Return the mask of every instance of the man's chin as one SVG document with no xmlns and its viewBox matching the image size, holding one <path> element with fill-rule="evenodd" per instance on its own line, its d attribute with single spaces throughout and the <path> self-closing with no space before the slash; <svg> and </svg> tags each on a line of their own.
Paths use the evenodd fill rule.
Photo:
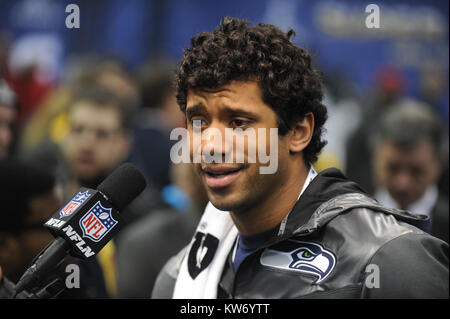
<svg viewBox="0 0 450 319">
<path fill-rule="evenodd" d="M 409 197 L 395 196 L 394 199 L 397 203 L 402 209 L 407 209 L 414 201 Z"/>
<path fill-rule="evenodd" d="M 212 205 L 217 209 L 223 211 L 233 211 L 235 207 L 234 205 L 231 205 L 227 203 L 219 202 L 212 200 L 211 201 Z"/>
<path fill-rule="evenodd" d="M 245 201 L 241 198 L 238 198 L 232 195 L 239 195 L 237 194 L 229 194 L 222 196 L 216 193 L 212 194 L 210 193 L 209 192 L 208 197 L 213 206 L 218 209 L 222 211 L 231 211 L 235 212 L 243 210 L 247 206 Z"/>
</svg>

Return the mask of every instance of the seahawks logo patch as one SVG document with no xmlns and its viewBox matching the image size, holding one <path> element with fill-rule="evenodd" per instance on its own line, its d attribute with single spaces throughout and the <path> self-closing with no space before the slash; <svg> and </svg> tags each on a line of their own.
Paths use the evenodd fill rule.
<svg viewBox="0 0 450 319">
<path fill-rule="evenodd" d="M 268 267 L 314 275 L 318 278 L 313 283 L 315 284 L 319 283 L 327 278 L 334 268 L 336 263 L 336 258 L 334 254 L 318 243 L 293 240 L 288 240 L 272 247 L 265 249 L 261 255 L 260 260 L 261 264 Z"/>
</svg>

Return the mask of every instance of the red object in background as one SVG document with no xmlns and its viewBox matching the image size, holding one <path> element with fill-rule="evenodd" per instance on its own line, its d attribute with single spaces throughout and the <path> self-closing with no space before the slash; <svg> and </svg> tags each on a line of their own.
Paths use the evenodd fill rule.
<svg viewBox="0 0 450 319">
<path fill-rule="evenodd" d="M 396 92 L 400 93 L 404 91 L 406 84 L 406 80 L 404 75 L 400 69 L 395 67 L 391 65 L 383 65 L 376 73 L 376 82 L 383 92 L 392 93 Z"/>
<path fill-rule="evenodd" d="M 17 125 L 21 127 L 26 119 L 37 109 L 52 87 L 51 83 L 46 83 L 39 80 L 36 74 L 36 69 L 31 68 L 19 74 L 6 73 L 5 77 L 6 81 L 17 96 L 19 101 L 19 113 L 17 121 Z"/>
</svg>

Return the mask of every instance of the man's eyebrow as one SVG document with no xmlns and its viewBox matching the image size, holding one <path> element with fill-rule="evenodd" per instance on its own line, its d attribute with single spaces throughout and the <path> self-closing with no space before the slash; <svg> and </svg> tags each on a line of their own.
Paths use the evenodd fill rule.
<svg viewBox="0 0 450 319">
<path fill-rule="evenodd" d="M 201 104 L 196 104 L 196 105 L 189 107 L 186 110 L 186 117 L 188 118 L 194 114 L 201 112 L 205 112 L 206 110 L 205 106 Z"/>
<path fill-rule="evenodd" d="M 253 113 L 248 111 L 241 108 L 234 108 L 227 106 L 222 107 L 222 112 L 232 116 L 240 116 L 254 119 L 258 119 L 260 117 L 259 116 Z M 197 104 L 192 106 L 191 106 L 186 109 L 186 118 L 190 118 L 192 116 L 197 113 L 202 113 L 206 112 L 206 107 L 202 104 Z"/>
<path fill-rule="evenodd" d="M 256 119 L 260 118 L 259 117 L 259 116 L 253 113 L 243 109 L 239 108 L 233 108 L 226 106 L 223 109 L 224 112 L 228 113 L 233 116 L 240 116 Z"/>
</svg>

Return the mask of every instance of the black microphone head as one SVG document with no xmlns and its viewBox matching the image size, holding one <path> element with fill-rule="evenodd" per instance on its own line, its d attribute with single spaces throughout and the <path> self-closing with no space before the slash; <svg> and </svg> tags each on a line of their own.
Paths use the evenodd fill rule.
<svg viewBox="0 0 450 319">
<path fill-rule="evenodd" d="M 133 165 L 129 163 L 124 163 L 113 171 L 97 188 L 101 192 L 106 196 L 118 211 L 120 211 L 124 208 L 144 190 L 146 186 L 146 182 L 144 177 L 140 171 Z"/>
</svg>

